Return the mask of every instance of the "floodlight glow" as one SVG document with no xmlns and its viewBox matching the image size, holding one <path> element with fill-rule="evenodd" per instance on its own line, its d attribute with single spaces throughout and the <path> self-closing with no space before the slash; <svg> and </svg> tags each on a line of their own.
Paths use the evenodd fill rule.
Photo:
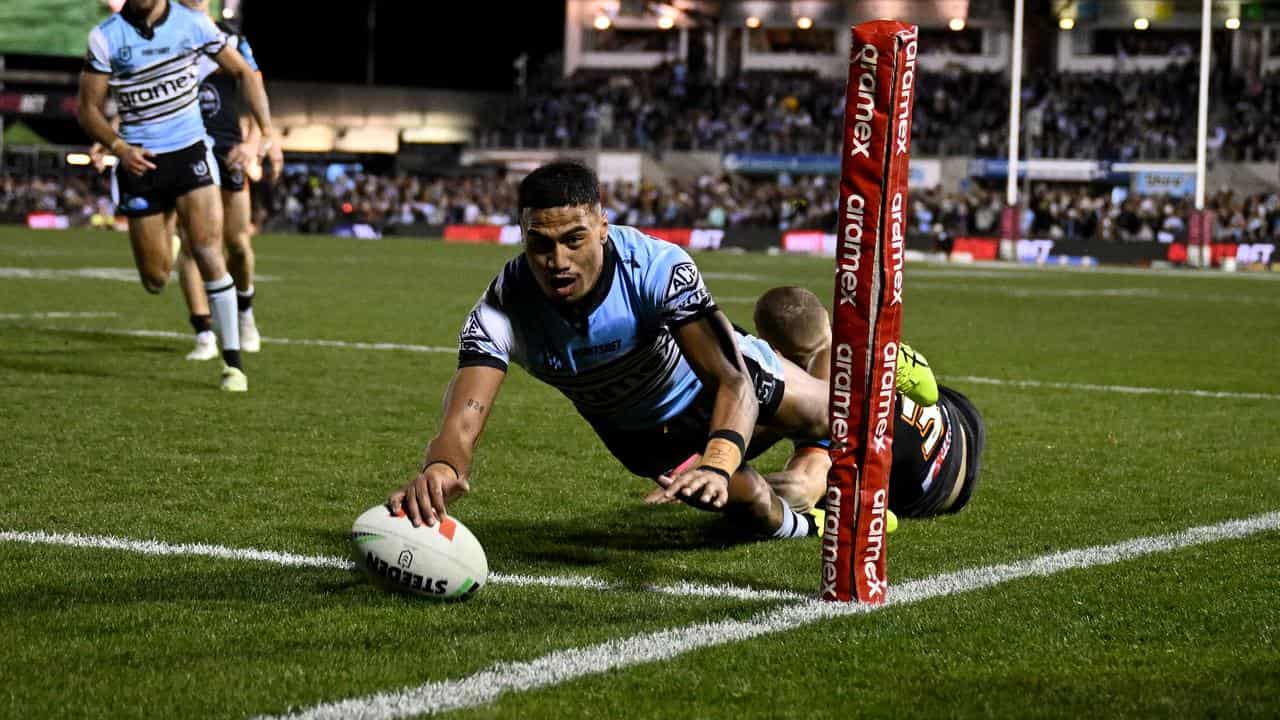
<svg viewBox="0 0 1280 720">
<path fill-rule="evenodd" d="M 1133 25 L 1134 29 L 1141 31 L 1147 30 L 1150 26 L 1150 23 L 1148 19 L 1144 17 L 1140 17 L 1133 20 Z"/>
<path fill-rule="evenodd" d="M 966 25 L 966 21 L 962 18 L 953 18 L 949 21 L 948 26 L 952 31 L 960 31 L 965 29 Z"/>
<path fill-rule="evenodd" d="M 222 10 L 222 14 L 223 18 L 229 20 L 235 18 L 235 11 L 228 7 Z"/>
<path fill-rule="evenodd" d="M 756 16 L 750 16 L 746 18 L 745 23 L 748 28 L 755 29 L 759 28 L 761 25 L 761 19 Z"/>
<path fill-rule="evenodd" d="M 595 29 L 603 31 L 609 29 L 611 25 L 611 20 L 605 15 L 601 14 L 596 16 L 593 22 Z"/>
<path fill-rule="evenodd" d="M 664 15 L 658 18 L 657 23 L 658 27 L 664 30 L 670 29 L 674 26 L 675 22 L 674 18 L 669 15 Z"/>
<path fill-rule="evenodd" d="M 1075 26 L 1075 22 L 1074 18 L 1064 17 L 1059 20 L 1059 28 L 1062 30 L 1072 30 Z"/>
<path fill-rule="evenodd" d="M 1237 30 L 1241 27 L 1241 22 L 1239 18 L 1235 17 L 1230 17 L 1225 20 L 1225 27 L 1229 30 Z"/>
<path fill-rule="evenodd" d="M 813 28 L 813 20 L 806 16 L 801 16 L 797 18 L 796 23 L 797 27 L 802 30 L 807 30 Z"/>
<path fill-rule="evenodd" d="M 82 153 L 75 152 L 71 153 L 68 153 L 65 158 L 67 164 L 74 166 L 86 166 L 91 164 L 91 158 L 88 154 Z"/>
</svg>

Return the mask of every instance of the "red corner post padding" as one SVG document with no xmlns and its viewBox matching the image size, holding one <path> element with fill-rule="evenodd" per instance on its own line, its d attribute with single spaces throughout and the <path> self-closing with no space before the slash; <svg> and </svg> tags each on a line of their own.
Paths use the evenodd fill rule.
<svg viewBox="0 0 1280 720">
<path fill-rule="evenodd" d="M 828 476 L 827 513 L 822 548 L 821 596 L 828 601 L 859 601 L 878 605 L 885 600 L 886 518 L 895 410 L 895 369 L 900 338 L 904 250 L 908 220 L 907 185 L 917 49 L 917 27 L 894 21 L 873 21 L 853 27 L 843 143 L 839 230 L 837 238 L 830 401 L 833 464 Z"/>
</svg>

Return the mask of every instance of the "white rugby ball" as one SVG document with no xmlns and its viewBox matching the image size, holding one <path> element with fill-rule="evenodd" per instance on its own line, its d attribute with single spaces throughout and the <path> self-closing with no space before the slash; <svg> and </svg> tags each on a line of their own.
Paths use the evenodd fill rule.
<svg viewBox="0 0 1280 720">
<path fill-rule="evenodd" d="M 421 525 L 415 528 L 403 511 L 393 514 L 383 505 L 377 505 L 364 512 L 353 524 L 351 537 L 352 549 L 356 562 L 375 583 L 387 590 L 411 594 L 437 600 L 456 600 L 470 598 L 487 582 L 488 570 L 487 559 L 483 549 L 471 531 L 453 516 L 447 516 L 434 526 Z"/>
</svg>

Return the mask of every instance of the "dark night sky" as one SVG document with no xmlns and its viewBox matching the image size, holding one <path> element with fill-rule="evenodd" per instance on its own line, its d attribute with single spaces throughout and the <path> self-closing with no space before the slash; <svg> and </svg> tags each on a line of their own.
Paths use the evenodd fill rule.
<svg viewBox="0 0 1280 720">
<path fill-rule="evenodd" d="M 304 3 L 299 0 L 242 0 L 243 26 L 267 79 L 361 84 L 365 82 L 368 7 L 376 1 L 375 84 L 494 91 L 512 90 L 514 77 L 512 63 L 522 51 L 530 54 L 530 71 L 548 55 L 560 52 L 563 44 L 564 0 L 523 0 L 516 2 L 393 0 L 353 0 L 349 2 Z M 298 7 L 323 7 L 323 11 L 302 10 Z"/>
</svg>

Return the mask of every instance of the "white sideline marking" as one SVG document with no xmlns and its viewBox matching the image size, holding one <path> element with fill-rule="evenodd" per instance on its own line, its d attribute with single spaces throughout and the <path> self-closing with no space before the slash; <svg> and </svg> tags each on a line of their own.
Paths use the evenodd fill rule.
<svg viewBox="0 0 1280 720">
<path fill-rule="evenodd" d="M 57 319 L 70 319 L 116 317 L 119 315 L 113 312 L 37 312 L 33 313 L 0 313 L 0 320 Z"/>
<path fill-rule="evenodd" d="M 943 380 L 992 385 L 1091 391 L 1144 395 L 1176 395 L 1223 399 L 1245 399 L 1280 400 L 1280 394 L 1225 391 L 1215 391 L 1196 389 L 1160 388 L 1044 381 L 988 378 L 972 376 L 945 376 Z"/>
<path fill-rule="evenodd" d="M 262 342 L 269 344 L 331 347 L 353 349 L 386 351 L 395 350 L 423 353 L 442 353 L 457 354 L 458 347 L 431 346 L 380 342 L 376 343 L 318 339 L 305 339 L 270 337 L 261 337 Z M 193 336 L 190 332 L 184 332 L 138 329 L 98 328 L 69 328 L 43 327 L 38 329 L 91 334 L 98 334 L 190 340 Z"/>
<path fill-rule="evenodd" d="M 941 274 L 950 271 L 958 276 L 964 276 L 976 270 L 991 272 L 991 276 L 1036 275 L 1058 272 L 1065 274 L 1075 273 L 1084 274 L 1152 276 L 1204 279 L 1280 281 L 1280 273 L 1270 272 L 1241 272 L 1229 273 L 1213 269 L 1171 268 L 1144 268 L 1107 265 L 1088 267 L 1051 265 L 1033 265 L 1000 261 L 982 261 L 971 263 L 959 263 L 923 261 L 919 264 Z M 923 274 L 918 271 L 912 272 L 909 268 L 907 276 Z"/>
<path fill-rule="evenodd" d="M 308 555 L 253 549 L 241 549 L 201 543 L 170 544 L 155 540 L 141 540 L 109 536 L 97 536 L 39 531 L 6 531 L 0 531 L 0 541 L 126 551 L 156 556 L 181 555 L 198 556 L 231 560 L 266 562 L 285 566 L 345 569 L 352 569 L 355 563 L 343 558 Z"/>
<path fill-rule="evenodd" d="M 1071 288 L 994 286 L 989 284 L 926 281 L 913 283 L 907 287 L 928 290 L 943 290 L 1023 298 L 1088 297 L 1153 299 L 1193 302 L 1221 302 L 1235 305 L 1251 304 L 1280 305 L 1280 299 L 1243 295 L 1226 295 L 1218 293 L 1190 293 L 1157 288 Z"/>
<path fill-rule="evenodd" d="M 126 551 L 148 555 L 165 556 L 181 555 L 240 561 L 264 562 L 285 566 L 348 570 L 356 569 L 354 562 L 344 557 L 309 555 L 249 548 L 238 548 L 202 543 L 167 543 L 162 541 L 39 531 L 16 531 L 0 530 L 0 542 L 11 542 Z M 522 587 L 545 587 L 598 590 L 652 592 L 678 596 L 717 597 L 763 601 L 807 601 L 811 596 L 789 591 L 767 590 L 728 585 L 702 585 L 684 582 L 665 586 L 649 585 L 639 586 L 611 583 L 587 576 L 539 576 L 491 572 L 488 581 L 494 584 Z"/>
<path fill-rule="evenodd" d="M 1002 295 L 1021 298 L 1050 297 L 1136 297 L 1143 298 L 1164 297 L 1165 293 L 1155 288 L 1054 288 L 1050 287 L 1024 288 L 978 284 L 926 281 L 907 286 L 929 290 L 936 289 Z M 1196 296 L 1185 295 L 1189 300 Z"/>
<path fill-rule="evenodd" d="M 92 279 L 135 283 L 139 282 L 139 274 L 135 268 L 107 267 L 59 268 L 0 267 L 0 279 L 41 280 Z M 264 281 L 269 282 L 277 280 L 278 276 L 254 274 L 254 282 Z"/>
<path fill-rule="evenodd" d="M 705 271 L 701 273 L 705 279 L 753 282 L 771 282 L 777 280 L 779 276 L 736 272 Z"/>
<path fill-rule="evenodd" d="M 259 720 L 278 718 L 317 720 L 355 718 L 380 720 L 443 712 L 490 703 L 505 693 L 527 691 L 562 684 L 579 678 L 646 663 L 670 659 L 698 649 L 738 642 L 828 619 L 874 612 L 881 609 L 977 590 L 1018 579 L 1051 575 L 1068 570 L 1087 568 L 1218 541 L 1238 538 L 1280 528 L 1280 513 L 1274 512 L 1169 534 L 1046 555 L 1015 563 L 975 568 L 891 586 L 887 603 L 878 607 L 856 604 L 839 604 L 814 601 L 788 605 L 758 614 L 746 621 L 730 620 L 702 623 L 617 639 L 585 647 L 557 651 L 529 661 L 499 663 L 465 678 L 426 683 L 419 686 L 315 705 L 280 716 L 260 716 Z"/>
</svg>

